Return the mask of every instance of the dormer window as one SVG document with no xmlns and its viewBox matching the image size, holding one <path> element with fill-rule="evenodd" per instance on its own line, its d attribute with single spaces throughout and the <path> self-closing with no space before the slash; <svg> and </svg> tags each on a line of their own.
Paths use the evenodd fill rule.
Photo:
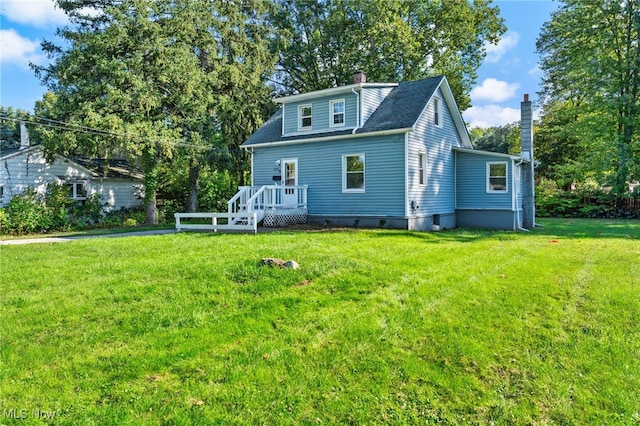
<svg viewBox="0 0 640 426">
<path fill-rule="evenodd" d="M 434 106 L 434 122 L 435 126 L 440 127 L 442 127 L 442 102 L 440 98 L 439 97 L 435 97 L 433 98 Z"/>
<path fill-rule="evenodd" d="M 345 122 L 345 102 L 344 98 L 339 100 L 334 100 L 330 102 L 330 126 L 333 127 L 344 126 Z"/>
<path fill-rule="evenodd" d="M 299 130 L 310 130 L 312 127 L 312 107 L 310 103 L 306 105 L 301 105 L 299 108 Z"/>
</svg>

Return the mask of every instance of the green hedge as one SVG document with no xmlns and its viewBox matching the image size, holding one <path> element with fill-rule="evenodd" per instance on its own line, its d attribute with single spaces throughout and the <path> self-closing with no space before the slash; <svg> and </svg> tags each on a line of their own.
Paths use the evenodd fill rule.
<svg viewBox="0 0 640 426">
<path fill-rule="evenodd" d="M 69 199 L 68 189 L 62 185 L 48 185 L 44 194 L 37 193 L 33 188 L 28 188 L 24 193 L 14 196 L 5 209 L 0 209 L 0 234 L 8 234 L 19 235 L 60 231 L 66 231 L 98 227 L 108 227 L 129 226 L 144 223 L 146 217 L 141 209 L 123 209 L 105 214 L 104 206 L 98 194 L 93 194 L 83 201 Z"/>
<path fill-rule="evenodd" d="M 640 218 L 640 210 L 634 207 L 640 199 L 640 194 L 634 193 L 625 198 L 620 198 L 609 192 L 593 185 L 582 185 L 571 191 L 566 191 L 558 187 L 554 181 L 542 178 L 536 187 L 536 215 L 543 217 L 564 217 L 587 218 Z"/>
</svg>

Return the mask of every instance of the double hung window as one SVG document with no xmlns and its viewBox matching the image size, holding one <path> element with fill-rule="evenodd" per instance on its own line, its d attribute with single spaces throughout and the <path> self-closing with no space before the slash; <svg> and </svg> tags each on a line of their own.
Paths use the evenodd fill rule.
<svg viewBox="0 0 640 426">
<path fill-rule="evenodd" d="M 352 155 L 343 155 L 343 192 L 365 192 L 365 154 L 354 154 Z"/>
<path fill-rule="evenodd" d="M 507 162 L 487 162 L 487 180 L 486 182 L 487 192 L 494 193 L 500 193 L 507 192 Z"/>
</svg>

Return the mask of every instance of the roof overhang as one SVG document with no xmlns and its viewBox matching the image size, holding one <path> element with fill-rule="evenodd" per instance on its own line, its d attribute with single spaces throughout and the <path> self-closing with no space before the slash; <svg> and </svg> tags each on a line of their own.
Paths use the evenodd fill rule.
<svg viewBox="0 0 640 426">
<path fill-rule="evenodd" d="M 442 80 L 439 85 L 440 90 L 451 114 L 452 119 L 463 145 L 467 148 L 473 148 L 466 125 L 455 100 L 453 93 L 446 77 L 447 76 L 442 76 Z M 437 90 L 434 90 L 424 107 L 423 114 L 428 108 L 433 98 L 436 94 Z"/>
<path fill-rule="evenodd" d="M 325 96 L 331 96 L 350 92 L 353 90 L 359 90 L 368 87 L 376 88 L 383 87 L 396 87 L 398 83 L 358 83 L 349 85 L 341 86 L 310 92 L 276 98 L 272 101 L 279 104 L 283 104 L 291 102 L 298 102 Z"/>
<path fill-rule="evenodd" d="M 241 145 L 244 149 L 250 149 L 256 147 L 267 147 L 291 145 L 318 142 L 322 142 L 367 137 L 373 137 L 407 133 L 412 131 L 412 128 L 402 128 L 397 129 L 369 132 L 337 135 L 333 136 L 317 137 L 279 141 L 261 143 L 257 144 L 252 144 L 247 146 Z"/>
<path fill-rule="evenodd" d="M 494 152 L 465 148 L 457 147 L 453 147 L 454 151 L 462 152 L 474 155 L 480 155 L 512 160 L 516 161 L 529 162 L 529 161 L 521 156 Z"/>
<path fill-rule="evenodd" d="M 30 152 L 35 151 L 41 148 L 41 146 L 39 145 L 34 145 L 29 147 L 12 152 L 9 154 L 0 157 L 0 160 L 3 160 L 22 155 L 23 154 Z"/>
</svg>

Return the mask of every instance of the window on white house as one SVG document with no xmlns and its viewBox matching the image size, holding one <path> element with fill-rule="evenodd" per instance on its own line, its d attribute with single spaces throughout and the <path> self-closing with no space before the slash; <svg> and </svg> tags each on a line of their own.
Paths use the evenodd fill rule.
<svg viewBox="0 0 640 426">
<path fill-rule="evenodd" d="M 426 153 L 421 152 L 418 157 L 419 159 L 419 166 L 418 164 L 419 172 L 419 184 L 422 185 L 426 185 Z"/>
<path fill-rule="evenodd" d="M 69 191 L 69 198 L 76 200 L 83 200 L 87 199 L 88 192 L 87 189 L 87 185 L 85 181 L 78 181 L 67 183 L 67 187 Z"/>
<path fill-rule="evenodd" d="M 487 192 L 507 192 L 507 162 L 487 162 Z"/>
<path fill-rule="evenodd" d="M 299 108 L 299 130 L 307 130 L 312 128 L 312 107 L 309 103 L 309 105 L 301 105 Z"/>
<path fill-rule="evenodd" d="M 4 202 L 4 184 L 0 185 L 0 204 L 1 206 Z"/>
<path fill-rule="evenodd" d="M 330 102 L 330 110 L 331 114 L 330 121 L 330 126 L 333 127 L 344 126 L 345 122 L 345 103 L 344 98 L 340 100 L 335 100 Z"/>
<path fill-rule="evenodd" d="M 365 154 L 354 154 L 352 155 L 343 155 L 343 192 L 365 192 Z"/>
<path fill-rule="evenodd" d="M 434 124 L 439 127 L 443 126 L 442 125 L 442 102 L 440 98 L 438 97 L 434 97 Z"/>
</svg>

